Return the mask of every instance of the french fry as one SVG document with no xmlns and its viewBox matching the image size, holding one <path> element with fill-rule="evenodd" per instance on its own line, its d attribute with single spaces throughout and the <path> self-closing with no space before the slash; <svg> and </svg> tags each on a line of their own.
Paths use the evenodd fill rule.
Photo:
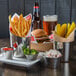
<svg viewBox="0 0 76 76">
<path fill-rule="evenodd" d="M 11 22 L 11 15 L 9 15 L 9 17 L 10 27 L 9 27 L 11 32 L 15 35 L 17 35 L 15 31 L 14 32 L 13 22 Z"/>
<path fill-rule="evenodd" d="M 66 30 L 67 24 L 64 24 L 62 25 L 60 31 L 61 29 L 60 36 L 64 37 L 66 33 Z"/>
<path fill-rule="evenodd" d="M 14 18 L 12 22 L 11 19 L 11 14 L 9 17 L 9 21 L 11 26 L 9 27 L 11 27 L 10 32 L 15 35 L 21 37 L 25 37 L 29 31 L 31 26 L 31 19 L 26 20 L 23 16 L 22 13 L 19 17 L 19 19 L 16 15 Z"/>
<path fill-rule="evenodd" d="M 62 26 L 59 25 L 61 24 L 57 24 L 55 30 L 56 34 L 62 37 L 63 37 L 67 38 L 74 30 L 76 27 L 75 21 L 74 23 L 73 21 L 71 25 L 70 23 L 66 24 L 67 23 L 62 24 Z"/>
<path fill-rule="evenodd" d="M 12 26 L 10 26 L 10 32 L 15 35 L 18 36 L 17 33 L 16 34 L 12 28 Z"/>
<path fill-rule="evenodd" d="M 18 27 L 18 25 L 19 19 L 16 15 L 13 20 L 13 21 L 15 25 L 17 29 Z"/>
<path fill-rule="evenodd" d="M 21 31 L 21 36 L 23 36 L 24 26 L 24 18 L 22 19 L 22 23 L 21 28 L 22 26 Z"/>
<path fill-rule="evenodd" d="M 23 19 L 23 27 L 22 36 L 24 36 L 24 35 L 27 31 L 27 27 L 25 19 Z"/>
<path fill-rule="evenodd" d="M 14 22 L 11 21 L 11 14 L 9 17 L 10 27 L 12 28 L 11 32 L 15 35 L 17 36 L 17 33 L 15 29 L 14 31 L 14 24 L 15 26 Z"/>
<path fill-rule="evenodd" d="M 20 36 L 21 38 L 21 35 L 19 31 L 16 27 L 15 25 L 15 29 L 17 32 L 17 36 Z"/>
<path fill-rule="evenodd" d="M 70 34 L 75 28 L 75 22 L 72 22 L 72 23 L 65 37 L 67 38 Z"/>
<path fill-rule="evenodd" d="M 23 21 L 22 19 L 22 23 L 21 28 L 22 26 L 21 31 L 21 35 L 22 37 L 23 29 L 24 26 L 23 25 Z"/>
<path fill-rule="evenodd" d="M 11 22 L 11 15 L 9 15 L 9 22 Z"/>
<path fill-rule="evenodd" d="M 58 24 L 56 26 L 56 32 L 60 37 L 60 32 L 61 26 L 62 25 Z"/>
<path fill-rule="evenodd" d="M 10 24 L 12 28 L 12 31 L 15 32 L 13 33 L 17 35 L 17 31 L 15 29 L 14 21 L 13 23 L 11 20 Z"/>
<path fill-rule="evenodd" d="M 28 32 L 24 33 L 23 37 L 26 37 L 27 33 Z"/>
<path fill-rule="evenodd" d="M 21 25 L 22 29 L 21 33 L 23 33 L 20 35 L 24 36 L 23 35 L 24 30 L 26 29 L 27 32 L 27 28 L 24 27 L 26 27 L 26 23 L 24 17 L 22 20 L 22 27 Z"/>
<path fill-rule="evenodd" d="M 27 30 L 27 26 L 26 26 L 23 32 L 23 37 L 25 34 L 25 33 L 29 32 Z"/>
<path fill-rule="evenodd" d="M 16 15 L 13 20 L 15 22 L 13 23 L 18 23 L 19 19 Z"/>
<path fill-rule="evenodd" d="M 22 27 L 23 31 L 22 29 L 22 36 L 26 25 L 25 19 L 23 17 L 23 29 Z"/>
<path fill-rule="evenodd" d="M 21 13 L 20 18 L 20 31 L 22 37 L 22 33 L 23 21 L 23 15 Z"/>
<path fill-rule="evenodd" d="M 67 33 L 69 30 L 71 25 L 72 24 L 68 23 L 67 29 Z"/>
<path fill-rule="evenodd" d="M 20 16 L 19 19 L 17 31 L 19 32 L 19 36 L 21 36 L 20 31 Z"/>
</svg>

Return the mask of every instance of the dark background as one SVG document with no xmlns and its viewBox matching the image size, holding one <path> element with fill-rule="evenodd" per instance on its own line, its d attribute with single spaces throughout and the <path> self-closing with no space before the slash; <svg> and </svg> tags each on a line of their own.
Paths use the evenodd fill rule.
<svg viewBox="0 0 76 76">
<path fill-rule="evenodd" d="M 48 15 L 46 14 L 50 15 L 57 14 L 59 18 L 58 17 L 58 21 L 59 23 L 63 23 L 67 22 L 65 23 L 75 21 L 76 23 L 76 0 L 39 0 L 40 8 L 41 20 L 43 16 L 44 15 Z M 9 28 L 8 30 L 9 26 L 8 19 L 8 15 L 11 14 L 13 15 L 15 12 L 19 14 L 23 13 L 23 15 L 27 15 L 28 13 L 32 13 L 33 12 L 33 8 L 35 0 L 0 0 L 0 38 L 7 37 L 9 36 Z"/>
</svg>

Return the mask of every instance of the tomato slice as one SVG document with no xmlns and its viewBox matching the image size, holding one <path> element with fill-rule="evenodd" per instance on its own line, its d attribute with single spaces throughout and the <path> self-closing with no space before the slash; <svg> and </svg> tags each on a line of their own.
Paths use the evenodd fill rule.
<svg viewBox="0 0 76 76">
<path fill-rule="evenodd" d="M 48 37 L 51 39 L 55 38 L 54 37 L 54 35 L 52 34 Z"/>
<path fill-rule="evenodd" d="M 31 37 L 31 41 L 35 41 L 34 37 L 32 35 Z"/>
</svg>

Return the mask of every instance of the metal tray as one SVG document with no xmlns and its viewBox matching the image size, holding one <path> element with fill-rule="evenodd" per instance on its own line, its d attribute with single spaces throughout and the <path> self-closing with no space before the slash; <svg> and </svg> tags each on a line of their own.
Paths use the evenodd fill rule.
<svg viewBox="0 0 76 76">
<path fill-rule="evenodd" d="M 26 67 L 29 67 L 35 64 L 41 60 L 43 58 L 40 56 L 38 56 L 36 60 L 30 61 L 27 60 L 23 58 L 17 58 L 13 57 L 12 59 L 7 59 L 3 58 L 0 54 L 0 62 L 13 65 Z"/>
</svg>

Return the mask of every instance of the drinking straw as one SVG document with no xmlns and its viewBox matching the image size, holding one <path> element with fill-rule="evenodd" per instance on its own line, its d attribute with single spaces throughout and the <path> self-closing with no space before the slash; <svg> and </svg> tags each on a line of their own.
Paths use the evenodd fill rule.
<svg viewBox="0 0 76 76">
<path fill-rule="evenodd" d="M 55 51 L 55 40 L 53 38 L 53 48 Z"/>
<path fill-rule="evenodd" d="M 55 44 L 54 35 L 53 38 L 53 48 L 55 51 Z M 53 33 L 52 32 L 52 34 L 53 34 Z"/>
</svg>

